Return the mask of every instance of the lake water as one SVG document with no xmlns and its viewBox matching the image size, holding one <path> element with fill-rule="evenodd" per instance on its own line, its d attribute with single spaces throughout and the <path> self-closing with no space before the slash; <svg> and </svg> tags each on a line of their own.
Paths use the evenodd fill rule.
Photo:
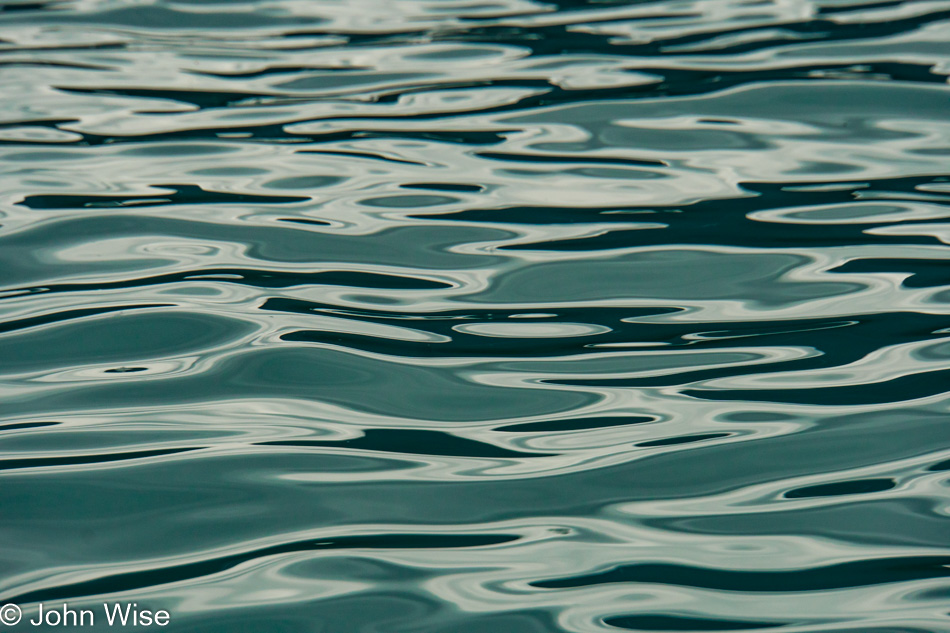
<svg viewBox="0 0 950 633">
<path fill-rule="evenodd" d="M 933 633 L 950 631 L 950 7 L 946 0 L 656 0 L 316 0 L 3 0 L 0 23 L 0 602 L 20 605 L 24 632 L 42 608 L 95 609 L 97 630 L 109 630 L 102 603 L 169 612 L 167 630 L 233 633 L 514 633 L 779 629 L 785 633 Z"/>
</svg>

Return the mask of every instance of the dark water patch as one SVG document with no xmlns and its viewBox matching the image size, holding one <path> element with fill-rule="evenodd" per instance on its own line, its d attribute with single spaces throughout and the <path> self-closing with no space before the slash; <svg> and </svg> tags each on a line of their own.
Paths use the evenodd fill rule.
<svg viewBox="0 0 950 633">
<path fill-rule="evenodd" d="M 604 619 L 605 623 L 614 627 L 637 631 L 724 631 L 762 629 L 774 628 L 789 625 L 793 623 L 752 621 L 746 620 L 728 620 L 654 614 L 646 615 L 620 616 Z"/>
<path fill-rule="evenodd" d="M 609 428 L 655 422 L 656 418 L 645 416 L 609 416 L 563 419 L 515 424 L 500 427 L 496 430 L 502 432 L 532 433 L 573 431 Z"/>
<path fill-rule="evenodd" d="M 314 135 L 308 135 L 294 134 L 298 138 L 305 138 L 323 143 L 334 143 L 359 139 L 410 139 L 470 146 L 497 145 L 505 140 L 505 131 L 491 132 L 469 131 L 421 130 L 394 130 L 374 129 L 337 132 Z M 301 153 L 327 153 L 316 150 L 302 150 Z"/>
<path fill-rule="evenodd" d="M 571 207 L 525 207 L 521 206 L 490 209 L 468 209 L 461 211 L 451 211 L 437 216 L 449 220 L 468 222 L 506 222 L 527 225 L 569 224 L 574 223 L 580 224 L 588 222 L 609 222 L 618 220 L 607 216 L 601 216 L 602 210 Z M 508 249 L 517 250 L 512 245 Z M 427 216 L 432 217 L 428 212 Z"/>
<path fill-rule="evenodd" d="M 753 229 L 758 235 L 747 234 L 737 239 L 729 239 L 725 235 L 719 236 L 713 225 L 707 224 L 709 241 L 699 238 L 700 233 L 692 227 L 684 227 L 679 214 L 671 221 L 668 214 L 653 216 L 627 216 L 627 221 L 634 220 L 660 223 L 665 226 L 651 227 L 647 230 L 641 229 L 608 231 L 596 236 L 530 243 L 524 243 L 507 246 L 502 250 L 518 251 L 523 250 L 578 252 L 576 251 L 598 251 L 655 246 L 671 243 L 706 245 L 711 242 L 733 246 L 750 246 L 783 240 L 788 244 L 812 242 L 824 242 L 824 246 L 845 246 L 854 241 L 854 234 L 860 231 L 855 228 L 841 226 L 823 230 L 824 239 L 809 239 L 808 234 L 814 232 L 814 227 L 796 229 L 783 224 L 781 230 L 785 235 L 784 239 L 777 236 L 778 229 L 772 227 L 761 230 Z M 880 235 L 882 243 L 934 243 L 936 238 L 925 236 L 909 239 L 905 236 L 896 239 L 892 236 Z M 724 218 L 718 224 L 722 233 L 732 233 L 738 222 L 730 222 Z M 677 239 L 684 234 L 696 236 L 688 239 Z"/>
<path fill-rule="evenodd" d="M 362 450 L 414 454 L 506 459 L 515 458 L 550 457 L 550 454 L 515 451 L 496 446 L 491 444 L 436 431 L 399 429 L 366 429 L 362 437 L 336 441 L 314 440 L 281 440 L 257 443 L 261 445 L 274 446 L 347 448 Z"/>
<path fill-rule="evenodd" d="M 950 376 L 950 370 L 919 371 L 911 375 L 884 381 L 854 385 L 792 389 L 725 389 L 719 390 L 697 389 L 687 389 L 682 392 L 686 395 L 707 400 L 731 400 L 832 406 L 878 404 L 893 402 L 903 402 L 946 393 L 950 388 L 947 381 Z"/>
<path fill-rule="evenodd" d="M 17 2 L 0 4 L 0 12 L 40 11 L 41 10 L 48 9 L 65 4 L 62 0 L 57 1 L 39 3 L 35 2 L 25 2 L 19 3 Z"/>
<path fill-rule="evenodd" d="M 314 284 L 366 288 L 427 290 L 450 288 L 450 284 L 423 278 L 355 271 L 323 271 L 319 272 L 258 270 L 252 269 L 226 269 L 197 270 L 151 277 L 126 279 L 120 282 L 83 284 L 75 283 L 58 284 L 41 287 L 19 289 L 15 291 L 39 294 L 98 290 L 114 288 L 132 288 L 195 281 L 209 281 L 265 288 L 284 288 Z M 102 311 L 107 312 L 137 308 L 160 307 L 156 305 L 131 306 Z M 76 318 L 73 314 L 65 318 Z"/>
<path fill-rule="evenodd" d="M 946 601 L 950 600 L 950 587 L 939 587 L 933 589 L 925 590 L 918 592 L 914 597 L 922 600 Z"/>
<path fill-rule="evenodd" d="M 411 184 L 405 184 L 401 185 L 402 188 L 440 191 L 477 193 L 484 191 L 485 187 L 479 185 L 475 185 L 451 183 L 413 183 Z"/>
<path fill-rule="evenodd" d="M 733 322 L 716 324 L 724 329 L 697 332 L 694 325 L 671 323 L 647 323 L 635 322 L 611 326 L 623 337 L 643 343 L 653 343 L 659 347 L 676 346 L 699 350 L 730 349 L 738 345 L 767 349 L 785 346 L 812 346 L 821 351 L 819 355 L 808 358 L 784 360 L 780 367 L 766 365 L 769 370 L 806 371 L 836 367 L 858 361 L 877 348 L 878 337 L 887 336 L 894 341 L 911 342 L 942 339 L 944 335 L 939 332 L 944 323 L 943 316 L 902 312 L 852 316 L 851 321 L 821 320 L 793 320 L 764 324 L 760 322 Z M 649 387 L 682 385 L 697 381 L 743 375 L 749 372 L 749 365 L 704 369 L 689 365 L 680 370 L 666 375 L 626 378 L 546 379 L 548 383 L 578 386 Z"/>
<path fill-rule="evenodd" d="M 932 465 L 926 470 L 938 472 L 950 470 L 950 460 L 945 460 Z"/>
<path fill-rule="evenodd" d="M 106 43 L 89 43 L 74 45 L 64 44 L 58 45 L 54 44 L 46 46 L 38 46 L 20 45 L 15 49 L 20 52 L 76 52 L 99 51 L 122 51 L 126 49 L 127 45 L 123 43 L 111 42 Z M 12 43 L 7 40 L 0 40 L 0 43 Z"/>
<path fill-rule="evenodd" d="M 738 411 L 736 412 L 730 412 L 723 416 L 723 419 L 730 422 L 747 423 L 770 422 L 781 422 L 796 421 L 796 416 L 779 412 L 759 411 Z"/>
<path fill-rule="evenodd" d="M 330 226 L 333 225 L 329 222 L 314 219 L 306 218 L 279 218 L 279 221 L 306 225 L 319 226 Z"/>
<path fill-rule="evenodd" d="M 819 233 L 814 226 L 757 221 L 748 217 L 756 212 L 822 205 L 848 204 L 854 201 L 859 190 L 866 199 L 878 195 L 890 200 L 913 200 L 919 193 L 919 187 L 944 182 L 938 178 L 927 177 L 885 178 L 855 183 L 851 181 L 831 181 L 818 190 L 808 190 L 808 182 L 776 183 L 741 183 L 747 195 L 722 199 L 705 199 L 686 205 L 583 207 L 566 206 L 512 207 L 493 209 L 471 209 L 444 215 L 448 219 L 490 222 L 516 221 L 523 224 L 610 223 L 627 223 L 633 220 L 666 222 L 676 234 L 674 239 L 667 233 L 662 234 L 667 243 L 727 244 L 745 246 L 790 245 L 798 231 L 802 244 L 845 245 L 879 239 L 892 239 L 887 236 L 866 234 L 866 226 L 849 224 L 839 225 L 823 224 Z M 532 155 L 510 155 L 513 162 L 548 160 L 576 164 L 651 166 L 649 161 L 614 161 L 598 156 L 555 157 Z M 917 242 L 912 236 L 901 236 L 899 242 Z M 907 224 L 927 224 L 933 220 L 911 221 Z"/>
<path fill-rule="evenodd" d="M 368 159 L 376 161 L 388 162 L 425 167 L 425 163 L 386 156 L 367 152 L 351 151 L 327 150 L 298 150 L 302 154 L 312 154 L 330 156 L 339 156 L 351 158 Z"/>
<path fill-rule="evenodd" d="M 9 431 L 56 426 L 62 424 L 62 422 L 30 422 L 28 423 L 23 423 L 5 424 L 0 427 L 0 433 Z"/>
<path fill-rule="evenodd" d="M 884 478 L 868 479 L 839 482 L 803 487 L 788 491 L 783 495 L 787 498 L 807 498 L 862 494 L 891 490 L 897 485 L 895 480 Z"/>
<path fill-rule="evenodd" d="M 488 353 L 496 357 L 521 357 L 526 353 L 537 349 L 537 342 L 529 339 L 492 337 L 470 335 L 449 330 L 450 340 L 430 342 L 426 341 L 410 341 L 371 335 L 365 335 L 319 330 L 298 330 L 280 335 L 282 341 L 338 345 L 373 353 L 421 357 L 481 357 Z M 580 339 L 566 339 L 546 342 L 544 350 L 535 357 L 561 356 L 565 354 L 581 352 L 596 337 L 585 337 Z"/>
<path fill-rule="evenodd" d="M 512 153 L 490 152 L 480 151 L 477 155 L 483 158 L 502 161 L 508 161 L 524 165 L 533 163 L 544 164 L 570 164 L 599 165 L 625 167 L 668 167 L 669 163 L 659 160 L 608 157 L 585 155 L 560 155 L 548 153 Z M 543 209 L 544 210 L 553 211 L 557 208 Z M 530 212 L 530 208 L 524 209 Z"/>
<path fill-rule="evenodd" d="M 532 582 L 533 586 L 552 589 L 573 588 L 612 583 L 649 583 L 729 591 L 782 593 L 801 592 L 813 592 L 928 579 L 950 577 L 950 558 L 937 556 L 918 556 L 914 557 L 895 557 L 856 561 L 801 570 L 749 571 L 705 568 L 672 564 L 648 564 L 622 565 L 603 572 L 569 578 Z"/>
<path fill-rule="evenodd" d="M 731 433 L 708 433 L 704 434 L 666 438 L 637 443 L 636 446 L 641 447 L 651 447 L 668 446 L 686 444 L 700 442 L 713 439 L 718 439 L 731 436 Z"/>
<path fill-rule="evenodd" d="M 277 75 L 315 72 L 352 73 L 370 70 L 370 67 L 314 66 L 290 66 L 280 65 L 278 66 L 270 66 L 256 70 L 248 71 L 215 71 L 204 69 L 191 69 L 192 74 L 227 79 L 255 79 Z"/>
<path fill-rule="evenodd" d="M 315 94 L 340 91 L 349 92 L 368 92 L 383 86 L 403 86 L 415 83 L 423 83 L 439 78 L 434 74 L 426 71 L 416 72 L 382 72 L 374 71 L 366 72 L 357 71 L 350 73 L 321 73 L 290 79 L 272 85 L 276 88 L 293 93 L 300 93 Z"/>
<path fill-rule="evenodd" d="M 421 312 L 417 314 L 396 311 L 344 309 L 331 304 L 276 297 L 269 300 L 266 309 L 291 313 L 306 314 L 317 313 L 323 311 L 346 315 L 350 317 L 383 322 L 413 321 L 413 327 L 421 327 L 428 323 L 438 323 L 448 329 L 460 321 L 482 321 L 505 320 L 525 314 L 525 308 L 508 308 L 502 307 L 490 310 L 473 306 L 467 309 L 441 310 L 434 312 Z M 673 314 L 682 312 L 682 308 L 659 306 L 646 307 L 598 308 L 556 306 L 554 315 L 573 322 L 600 322 L 592 317 L 599 315 L 608 315 L 603 320 L 618 321 L 623 318 L 638 318 Z"/>
<path fill-rule="evenodd" d="M 257 142 L 337 145 L 341 143 L 371 139 L 411 139 L 455 144 L 494 145 L 504 141 L 505 133 L 468 131 L 376 129 L 370 130 L 361 129 L 307 134 L 288 130 L 285 122 L 279 123 L 198 128 L 152 133 L 113 135 L 86 132 L 78 133 L 81 140 L 69 141 L 70 145 L 95 147 L 122 144 L 134 144 L 140 146 L 128 152 L 138 155 L 168 156 L 184 152 L 183 148 L 162 146 L 178 141 L 211 142 L 217 145 L 197 147 L 191 150 L 196 153 L 225 153 L 236 151 L 233 145 L 223 145 L 222 142 Z M 135 95 L 144 99 L 181 101 L 206 109 L 251 107 L 253 101 L 265 101 L 272 97 L 264 95 L 226 93 L 203 93 L 195 91 L 178 91 L 168 94 L 158 93 Z M 425 163 L 393 159 L 367 152 L 307 149 L 299 153 L 339 155 L 423 165 Z M 34 145 L 37 141 L 0 139 L 0 145 Z M 59 87 L 63 92 L 83 92 L 79 89 Z M 163 115 L 163 111 L 142 111 L 142 114 Z M 398 116 L 393 119 L 409 119 L 409 116 Z M 112 91 L 96 91 L 105 94 Z"/>
<path fill-rule="evenodd" d="M 330 285 L 369 288 L 427 290 L 451 288 L 450 284 L 417 277 L 410 278 L 397 275 L 388 275 L 356 271 L 330 271 L 310 273 L 296 272 L 280 272 L 224 269 L 219 271 L 202 271 L 196 275 L 183 275 L 183 281 L 192 278 L 230 280 L 236 275 L 242 283 L 260 287 L 281 288 L 302 285 Z"/>
<path fill-rule="evenodd" d="M 505 246 L 504 250 L 519 251 L 528 250 L 577 252 L 659 246 L 672 243 L 701 245 L 716 244 L 741 247 L 764 247 L 782 244 L 787 247 L 809 244 L 827 247 L 846 246 L 858 240 L 869 243 L 896 244 L 935 244 L 938 240 L 929 236 L 875 234 L 864 238 L 866 226 L 843 224 L 822 226 L 817 236 L 815 226 L 759 222 L 739 213 L 732 204 L 741 199 L 717 200 L 718 211 L 711 211 L 689 207 L 668 212 L 654 208 L 634 209 L 542 209 L 533 214 L 531 210 L 494 210 L 463 212 L 446 218 L 467 221 L 521 221 L 520 213 L 524 213 L 527 223 L 550 224 L 596 222 L 612 223 L 649 222 L 661 225 L 645 230 L 641 228 L 610 230 L 594 236 L 537 242 L 527 242 Z M 844 267 L 838 272 L 866 272 Z"/>
<path fill-rule="evenodd" d="M 444 313 L 413 321 L 411 328 L 451 339 L 443 342 L 408 341 L 345 333 L 300 330 L 281 335 L 284 341 L 342 344 L 367 351 L 414 356 L 464 356 L 481 355 L 489 351 L 496 356 L 519 356 L 528 353 L 539 358 L 584 352 L 591 346 L 637 341 L 642 349 L 666 349 L 676 346 L 699 350 L 727 350 L 735 347 L 816 346 L 822 354 L 808 358 L 784 360 L 780 369 L 804 371 L 835 367 L 858 360 L 875 349 L 880 336 L 908 342 L 943 338 L 938 331 L 946 323 L 942 316 L 910 313 L 889 313 L 857 316 L 854 321 L 814 320 L 791 321 L 779 323 L 743 322 L 716 324 L 727 329 L 697 332 L 695 324 L 641 322 L 628 310 L 559 309 L 559 321 L 601 325 L 610 331 L 582 337 L 548 339 L 540 349 L 536 340 L 528 338 L 488 338 L 454 330 L 460 322 L 514 322 L 515 312 L 478 311 Z M 641 387 L 672 386 L 745 374 L 750 369 L 747 364 L 705 369 L 689 364 L 663 375 L 628 378 L 544 378 L 545 384 L 574 386 Z M 306 304 L 273 298 L 263 308 L 308 313 L 321 308 L 306 309 Z M 348 316 L 397 325 L 406 325 L 404 317 L 382 313 L 356 315 L 348 312 Z"/>
<path fill-rule="evenodd" d="M 79 209 L 97 207 L 122 207 L 138 205 L 219 204 L 283 204 L 307 201 L 311 198 L 296 196 L 265 196 L 224 192 L 208 191 L 197 185 L 176 185 L 154 184 L 154 188 L 171 189 L 170 193 L 149 194 L 129 196 L 71 195 L 52 194 L 27 196 L 17 203 L 35 210 Z"/>
<path fill-rule="evenodd" d="M 835 273 L 910 273 L 909 277 L 901 282 L 903 286 L 909 288 L 918 288 L 937 287 L 950 285 L 950 261 L 921 259 L 896 259 L 892 260 L 874 259 L 855 259 L 828 271 Z"/>
<path fill-rule="evenodd" d="M 855 243 L 910 244 L 936 244 L 938 239 L 925 235 L 867 234 L 865 224 L 823 224 L 818 231 L 814 225 L 763 221 L 750 217 L 753 213 L 777 209 L 853 203 L 853 191 L 867 188 L 866 197 L 878 192 L 892 195 L 894 200 L 912 200 L 918 194 L 917 187 L 935 181 L 929 178 L 883 179 L 853 186 L 840 191 L 789 191 L 795 185 L 781 184 L 746 183 L 742 186 L 753 195 L 733 198 L 703 200 L 692 204 L 667 207 L 656 205 L 637 207 L 515 207 L 491 209 L 472 209 L 444 214 L 445 219 L 469 222 L 515 222 L 527 224 L 614 223 L 649 222 L 664 225 L 652 230 L 617 229 L 582 239 L 546 240 L 542 242 L 528 242 L 504 246 L 505 250 L 589 251 L 674 244 L 723 245 L 760 248 L 772 246 L 791 247 L 795 245 L 847 246 Z M 907 221 L 903 225 L 926 224 L 933 220 Z M 577 156 L 575 162 L 588 162 L 585 156 Z"/>
<path fill-rule="evenodd" d="M 852 4 L 832 5 L 817 6 L 817 13 L 820 15 L 829 15 L 862 11 L 870 9 L 883 9 L 887 8 L 898 7 L 904 4 L 904 0 L 877 0 L 879 1 L 861 2 L 856 2 Z"/>
<path fill-rule="evenodd" d="M 611 328 L 624 326 L 624 319 L 632 319 L 673 314 L 680 312 L 681 308 L 663 306 L 604 308 L 556 306 L 556 312 L 530 319 L 525 318 L 526 309 L 504 307 L 488 309 L 473 306 L 463 309 L 415 313 L 392 310 L 344 309 L 334 305 L 279 297 L 270 298 L 261 309 L 298 314 L 336 314 L 359 320 L 405 326 L 410 321 L 413 328 L 450 337 L 465 334 L 452 329 L 458 325 L 473 322 L 537 323 L 562 322 L 598 324 Z M 643 327 L 667 325 L 667 324 L 637 324 Z M 478 337 L 486 344 L 490 341 L 485 337 Z"/>
<path fill-rule="evenodd" d="M 9 470 L 31 468 L 48 468 L 89 464 L 109 463 L 172 455 L 201 450 L 205 447 L 193 447 L 191 448 L 161 449 L 142 451 L 132 451 L 120 453 L 108 454 L 73 455 L 62 455 L 53 457 L 22 458 L 16 459 L 0 459 L 0 470 Z"/>
<path fill-rule="evenodd" d="M 582 54 L 594 51 L 610 50 L 620 54 L 638 57 L 663 55 L 673 47 L 701 43 L 709 38 L 706 32 L 684 35 L 673 33 L 667 37 L 657 36 L 644 42 L 613 37 L 609 32 L 570 31 L 571 25 L 544 25 L 531 28 L 514 28 L 503 26 L 479 26 L 458 30 L 443 37 L 444 41 L 490 42 L 529 48 L 534 56 L 553 55 Z M 873 22 L 861 21 L 854 22 L 827 20 L 816 18 L 804 20 L 783 20 L 780 27 L 789 33 L 820 38 L 824 41 L 873 40 L 909 31 L 950 16 L 950 11 L 939 9 L 900 19 Z M 790 47 L 796 41 L 776 41 L 774 37 L 760 41 L 733 45 L 704 53 L 723 57 L 783 46 Z M 676 19 L 685 23 L 703 18 L 701 13 L 679 13 L 665 15 L 641 16 L 640 20 L 667 20 Z M 762 27 L 754 24 L 732 28 L 721 28 L 714 31 L 716 36 L 734 36 L 752 32 Z M 587 23 L 598 22 L 588 19 Z M 770 77 L 777 73 L 774 69 Z M 354 43 L 360 40 L 353 38 Z"/>
<path fill-rule="evenodd" d="M 148 89 L 128 88 L 87 88 L 63 86 L 57 86 L 57 90 L 66 93 L 112 96 L 152 99 L 161 99 L 181 102 L 201 108 L 225 108 L 247 100 L 265 98 L 272 95 L 264 93 L 191 90 Z"/>
</svg>

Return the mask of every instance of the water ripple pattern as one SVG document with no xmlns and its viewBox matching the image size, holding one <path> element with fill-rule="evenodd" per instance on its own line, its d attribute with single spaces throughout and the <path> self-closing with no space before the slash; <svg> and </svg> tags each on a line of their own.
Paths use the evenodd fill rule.
<svg viewBox="0 0 950 633">
<path fill-rule="evenodd" d="M 168 630 L 209 632 L 454 633 L 780 630 L 786 633 L 950 633 L 950 2 L 926 0 L 0 0 L 0 604 L 17 604 L 30 619 L 45 609 L 131 602 L 173 614 Z"/>
</svg>

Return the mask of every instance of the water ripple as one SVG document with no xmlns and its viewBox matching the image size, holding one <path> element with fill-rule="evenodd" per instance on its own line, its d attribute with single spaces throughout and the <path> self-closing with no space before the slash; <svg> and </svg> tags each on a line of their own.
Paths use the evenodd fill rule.
<svg viewBox="0 0 950 633">
<path fill-rule="evenodd" d="M 67 601 L 75 609 L 124 600 L 171 611 L 175 626 L 202 631 L 727 631 L 926 633 L 950 630 L 947 532 L 950 206 L 950 8 L 937 0 L 549 0 L 247 1 L 16 0 L 0 4 L 0 501 L 0 602 L 19 602 L 28 616 Z"/>
</svg>

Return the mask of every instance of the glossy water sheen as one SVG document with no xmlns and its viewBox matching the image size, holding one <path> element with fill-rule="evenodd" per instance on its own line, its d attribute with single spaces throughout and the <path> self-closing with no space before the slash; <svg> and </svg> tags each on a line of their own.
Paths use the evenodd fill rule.
<svg viewBox="0 0 950 633">
<path fill-rule="evenodd" d="M 950 631 L 950 382 L 950 3 L 943 0 L 550 0 L 43 0 L 2 2 L 0 20 L 0 603 L 81 607 L 122 600 L 173 613 L 169 631 L 435 633 L 777 630 L 795 632 L 897 633 Z"/>
</svg>

